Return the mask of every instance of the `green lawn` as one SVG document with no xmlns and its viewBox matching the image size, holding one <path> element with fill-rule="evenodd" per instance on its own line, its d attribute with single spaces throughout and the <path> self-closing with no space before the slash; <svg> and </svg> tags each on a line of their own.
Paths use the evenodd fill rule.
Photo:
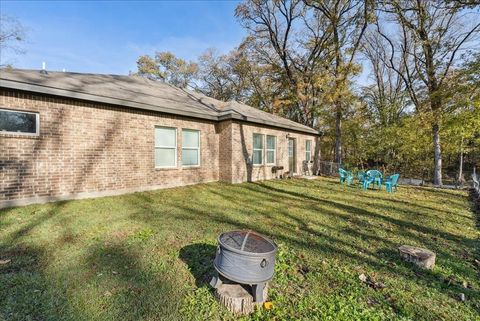
<svg viewBox="0 0 480 321">
<path fill-rule="evenodd" d="M 177 320 L 234 319 L 231 315 L 217 304 L 208 283 L 211 273 L 217 234 L 232 229 L 253 229 L 274 239 L 279 246 L 275 276 L 270 293 L 274 309 L 258 311 L 247 319 L 278 320 L 480 320 L 480 267 L 474 260 L 480 258 L 480 233 L 466 192 L 402 186 L 396 194 L 372 190 L 365 192 L 355 188 L 342 186 L 336 180 L 323 178 L 316 180 L 291 180 L 233 185 L 214 183 L 113 197 L 56 203 L 0 210 L 0 260 L 12 260 L 0 266 L 0 320 Z M 437 252 L 437 265 L 433 271 L 422 271 L 398 259 L 396 248 L 403 243 L 425 247 Z M 383 289 L 375 289 L 358 280 L 362 273 L 386 285 Z M 457 300 L 460 293 L 465 293 L 466 302 Z"/>
</svg>

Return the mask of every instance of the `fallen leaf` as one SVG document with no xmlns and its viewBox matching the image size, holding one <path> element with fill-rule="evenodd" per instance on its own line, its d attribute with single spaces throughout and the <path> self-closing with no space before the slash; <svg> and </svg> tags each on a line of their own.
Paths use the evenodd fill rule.
<svg viewBox="0 0 480 321">
<path fill-rule="evenodd" d="M 9 264 L 7 263 L 11 262 L 11 259 L 7 259 L 5 260 L 0 260 L 0 265 Z"/>
<path fill-rule="evenodd" d="M 364 275 L 363 273 L 359 275 L 359 279 L 363 282 L 367 282 L 367 278 L 365 274 Z"/>
</svg>

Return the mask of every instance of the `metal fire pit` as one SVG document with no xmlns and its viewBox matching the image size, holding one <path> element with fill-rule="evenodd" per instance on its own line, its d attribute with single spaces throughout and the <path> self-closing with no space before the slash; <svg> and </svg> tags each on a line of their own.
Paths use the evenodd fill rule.
<svg viewBox="0 0 480 321">
<path fill-rule="evenodd" d="M 264 302 L 263 291 L 266 284 L 273 276 L 274 272 L 275 258 L 277 247 L 274 243 L 264 236 L 252 231 L 232 231 L 221 234 L 218 238 L 218 246 L 214 262 L 214 266 L 218 274 L 212 278 L 211 284 L 215 289 L 223 283 L 218 275 L 219 274 L 225 278 L 238 283 L 251 285 L 253 297 L 255 302 Z"/>
</svg>

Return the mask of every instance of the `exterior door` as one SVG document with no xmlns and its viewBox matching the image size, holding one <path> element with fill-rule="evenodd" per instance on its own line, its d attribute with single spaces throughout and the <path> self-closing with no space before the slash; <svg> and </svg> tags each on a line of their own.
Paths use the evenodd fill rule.
<svg viewBox="0 0 480 321">
<path fill-rule="evenodd" d="M 296 173 L 296 140 L 292 138 L 289 138 L 288 141 L 288 149 L 289 169 L 289 174 L 290 176 L 295 173 Z"/>
</svg>

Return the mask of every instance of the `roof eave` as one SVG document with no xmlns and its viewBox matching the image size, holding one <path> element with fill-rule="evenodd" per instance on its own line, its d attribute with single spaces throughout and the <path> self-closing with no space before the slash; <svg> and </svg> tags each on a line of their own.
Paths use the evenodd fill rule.
<svg viewBox="0 0 480 321">
<path fill-rule="evenodd" d="M 44 94 L 83 100 L 93 102 L 130 107 L 176 115 L 217 121 L 218 120 L 217 116 L 170 108 L 169 107 L 145 104 L 132 101 L 103 96 L 95 95 L 74 91 L 45 86 L 31 84 L 3 79 L 0 79 L 0 87 Z"/>
<path fill-rule="evenodd" d="M 163 106 L 145 104 L 127 100 L 98 95 L 94 95 L 76 91 L 62 89 L 51 87 L 16 81 L 5 79 L 0 79 L 0 88 L 4 88 L 20 90 L 24 91 L 51 95 L 76 99 L 92 102 L 129 107 L 175 115 L 215 121 L 221 121 L 231 119 L 239 120 L 254 123 L 306 133 L 313 135 L 320 135 L 320 133 L 312 128 L 303 128 L 296 126 L 292 126 L 270 121 L 242 115 L 232 111 L 222 112 L 217 116 L 189 111 L 175 109 Z"/>
<path fill-rule="evenodd" d="M 276 122 L 245 116 L 234 112 L 222 113 L 218 118 L 219 121 L 230 120 L 239 120 L 247 122 L 255 123 L 278 128 L 287 129 L 293 131 L 305 133 L 312 135 L 320 136 L 321 133 L 312 128 L 302 128 L 297 126 L 293 126 L 282 124 Z"/>
</svg>

